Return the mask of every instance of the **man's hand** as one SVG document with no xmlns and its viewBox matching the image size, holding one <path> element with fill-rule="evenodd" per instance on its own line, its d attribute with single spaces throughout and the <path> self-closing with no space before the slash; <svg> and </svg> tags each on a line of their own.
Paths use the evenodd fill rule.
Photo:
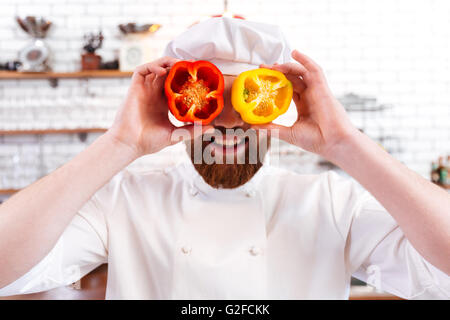
<svg viewBox="0 0 450 320">
<path fill-rule="evenodd" d="M 125 101 L 118 113 L 113 125 L 106 133 L 117 141 L 126 145 L 136 158 L 146 154 L 153 153 L 179 141 L 172 139 L 172 134 L 176 127 L 169 120 L 167 102 L 164 93 L 164 84 L 169 68 L 179 60 L 169 57 L 163 57 L 152 62 L 139 66 L 133 74 L 131 84 Z M 188 130 L 193 138 L 193 125 L 187 125 L 182 127 Z M 203 126 L 201 132 L 205 131 L 209 127 Z"/>
<path fill-rule="evenodd" d="M 450 198 L 446 192 L 409 169 L 384 151 L 380 146 L 354 127 L 347 116 L 343 107 L 333 96 L 320 67 L 308 57 L 294 50 L 291 56 L 299 63 L 289 63 L 281 65 L 261 65 L 261 67 L 269 68 L 283 72 L 292 83 L 294 88 L 293 98 L 298 111 L 298 119 L 291 128 L 272 124 L 261 126 L 271 130 L 279 129 L 281 139 L 322 156 L 333 162 L 353 177 L 375 197 L 387 210 L 397 222 L 411 244 L 428 262 L 450 275 L 449 253 L 450 249 L 449 235 L 450 225 Z"/>
<path fill-rule="evenodd" d="M 261 67 L 277 70 L 285 74 L 288 79 L 292 82 L 294 91 L 293 97 L 298 113 L 297 121 L 290 127 L 272 124 L 257 126 L 259 128 L 265 128 L 270 130 L 279 129 L 279 137 L 283 140 L 307 150 L 318 154 L 332 161 L 334 148 L 358 130 L 351 123 L 343 107 L 332 94 L 328 86 L 324 75 L 320 67 L 310 58 L 294 49 L 291 56 L 299 63 L 292 63 L 269 65 L 261 65 Z"/>
</svg>

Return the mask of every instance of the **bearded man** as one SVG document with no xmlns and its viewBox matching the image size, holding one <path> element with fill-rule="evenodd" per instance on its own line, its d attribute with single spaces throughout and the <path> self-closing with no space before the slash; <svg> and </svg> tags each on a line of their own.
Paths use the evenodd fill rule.
<svg viewBox="0 0 450 320">
<path fill-rule="evenodd" d="M 213 18 L 192 27 L 169 44 L 164 57 L 135 69 L 127 97 L 111 128 L 70 162 L 15 195 L 0 206 L 0 295 L 34 292 L 72 283 L 101 264 L 108 263 L 108 278 L 106 298 L 121 299 L 324 299 L 348 299 L 351 275 L 379 285 L 381 289 L 405 298 L 448 298 L 450 294 L 450 198 L 448 194 L 405 167 L 353 126 L 339 102 L 333 97 L 321 68 L 311 59 L 298 51 L 291 51 L 279 29 L 274 26 L 229 18 Z M 207 126 L 185 125 L 179 129 L 170 122 L 163 89 L 168 70 L 179 60 L 210 60 L 225 74 L 224 110 Z M 292 82 L 294 92 L 293 100 L 298 113 L 298 120 L 290 127 L 271 124 L 252 126 L 244 122 L 231 105 L 231 86 L 237 74 L 259 66 L 280 71 Z M 353 182 L 330 172 L 319 175 L 302 175 L 263 164 L 269 135 L 275 135 L 293 145 L 318 154 L 339 166 L 360 183 L 367 191 L 362 190 Z M 184 137 L 191 160 L 172 167 L 140 173 L 133 173 L 123 168 L 141 156 L 155 152 L 180 141 L 175 137 Z M 195 141 L 200 146 L 201 162 L 196 161 Z M 217 162 L 204 161 L 208 152 Z"/>
</svg>

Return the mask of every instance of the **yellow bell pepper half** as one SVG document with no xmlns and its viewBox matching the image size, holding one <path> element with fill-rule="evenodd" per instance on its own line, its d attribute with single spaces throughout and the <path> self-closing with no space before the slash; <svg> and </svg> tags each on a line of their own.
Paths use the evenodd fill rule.
<svg viewBox="0 0 450 320">
<path fill-rule="evenodd" d="M 246 71 L 240 74 L 234 81 L 232 87 L 232 104 L 235 110 L 239 113 L 244 121 L 250 124 L 260 124 L 269 123 L 288 110 L 293 94 L 293 90 L 292 83 L 286 78 L 284 74 L 278 71 L 262 68 Z"/>
</svg>

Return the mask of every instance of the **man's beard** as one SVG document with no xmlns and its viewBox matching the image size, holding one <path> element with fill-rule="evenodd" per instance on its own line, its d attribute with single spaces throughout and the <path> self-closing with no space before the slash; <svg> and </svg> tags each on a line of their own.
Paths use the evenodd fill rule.
<svg viewBox="0 0 450 320">
<path fill-rule="evenodd" d="M 203 156 L 202 158 L 200 163 L 196 163 L 194 155 L 194 140 L 186 144 L 188 153 L 195 168 L 202 177 L 206 183 L 215 188 L 224 188 L 229 189 L 236 188 L 243 185 L 251 179 L 263 165 L 262 162 L 269 148 L 269 141 L 267 137 L 260 137 L 258 134 L 258 138 L 253 141 L 253 143 L 247 143 L 245 154 L 241 158 L 242 161 L 237 161 L 236 156 L 233 163 L 227 163 L 224 157 L 223 163 L 213 163 L 209 164 L 204 161 Z M 212 142 L 208 141 L 203 141 L 203 134 L 196 143 L 201 143 L 201 151 L 203 155 L 206 147 Z M 251 149 L 253 152 L 253 156 L 250 156 Z"/>
</svg>

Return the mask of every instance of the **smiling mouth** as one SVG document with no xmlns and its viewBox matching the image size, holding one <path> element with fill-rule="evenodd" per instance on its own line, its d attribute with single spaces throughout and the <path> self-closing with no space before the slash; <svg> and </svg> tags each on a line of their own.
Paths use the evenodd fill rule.
<svg viewBox="0 0 450 320">
<path fill-rule="evenodd" d="M 211 141 L 207 146 L 211 148 L 213 155 L 222 154 L 239 154 L 243 152 L 247 149 L 249 143 L 249 139 L 247 136 L 227 135 L 223 135 L 221 136 L 215 136 L 211 137 Z"/>
</svg>

